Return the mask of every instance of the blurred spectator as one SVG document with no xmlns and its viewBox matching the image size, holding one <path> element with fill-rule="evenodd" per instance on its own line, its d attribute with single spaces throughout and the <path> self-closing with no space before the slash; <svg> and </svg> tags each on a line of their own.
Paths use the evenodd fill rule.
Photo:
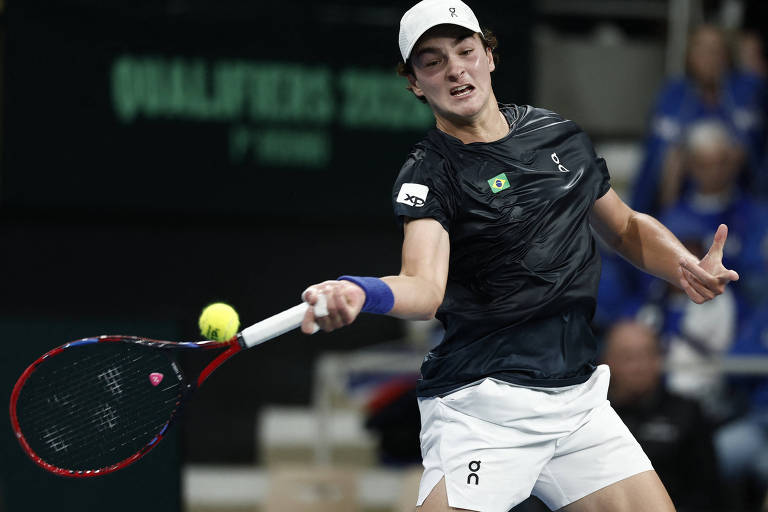
<svg viewBox="0 0 768 512">
<path fill-rule="evenodd" d="M 692 185 L 685 194 L 659 216 L 660 221 L 683 241 L 694 245 L 694 254 L 703 255 L 703 250 L 709 246 L 719 224 L 724 223 L 730 228 L 725 248 L 724 260 L 729 267 L 739 272 L 741 279 L 732 287 L 746 312 L 765 298 L 768 288 L 768 209 L 765 204 L 755 200 L 739 184 L 738 177 L 742 152 L 738 143 L 724 124 L 718 120 L 708 119 L 695 122 L 689 126 L 682 155 L 685 172 Z"/>
<path fill-rule="evenodd" d="M 646 277 L 626 263 L 612 258 L 606 258 L 598 299 L 597 320 L 639 315 L 642 320 L 655 328 L 664 343 L 670 367 L 667 384 L 671 390 L 700 401 L 709 415 L 722 419 L 731 414 L 730 405 L 725 396 L 725 381 L 719 373 L 702 373 L 696 367 L 728 352 L 735 335 L 740 311 L 746 311 L 749 304 L 766 291 L 765 258 L 758 246 L 765 243 L 768 224 L 763 207 L 746 196 L 738 185 L 739 161 L 743 153 L 720 120 L 700 120 L 689 126 L 681 155 L 684 169 L 692 184 L 686 194 L 660 216 L 660 220 L 696 255 L 703 256 L 719 224 L 724 223 L 730 227 L 725 249 L 725 263 L 739 272 L 742 279 L 722 295 L 702 305 L 693 304 L 679 289 L 662 281 Z"/>
<path fill-rule="evenodd" d="M 666 379 L 666 385 L 670 391 L 698 402 L 712 420 L 721 420 L 732 414 L 732 404 L 727 396 L 726 382 L 722 374 L 715 371 L 704 371 L 708 364 L 728 351 L 732 342 L 736 325 L 737 309 L 733 295 L 730 291 L 702 305 L 697 305 L 690 301 L 685 294 L 670 286 L 665 286 L 665 292 L 656 302 L 651 302 L 638 312 L 638 319 L 656 329 L 666 348 L 666 360 L 669 366 Z"/>
<path fill-rule="evenodd" d="M 711 25 L 702 25 L 693 32 L 689 40 L 685 76 L 669 80 L 662 88 L 651 116 L 649 130 L 645 144 L 644 159 L 636 176 L 631 203 L 639 211 L 655 214 L 676 200 L 685 185 L 682 169 L 683 163 L 680 152 L 680 145 L 690 124 L 704 118 L 718 118 L 735 134 L 744 149 L 750 174 L 744 178 L 753 182 L 763 160 L 765 137 L 765 120 L 768 103 L 764 78 L 751 72 L 731 69 L 725 37 L 721 30 Z"/>
<path fill-rule="evenodd" d="M 393 378 L 380 385 L 367 404 L 367 415 L 365 427 L 377 434 L 379 462 L 384 465 L 400 467 L 420 464 L 422 460 L 419 438 L 421 424 L 416 392 L 417 376 L 406 375 Z"/>
<path fill-rule="evenodd" d="M 711 426 L 696 402 L 668 392 L 662 385 L 662 359 L 658 339 L 649 327 L 635 321 L 620 321 L 609 330 L 604 341 L 603 361 L 611 367 L 609 398 L 614 408 L 646 452 L 674 502 L 678 512 L 694 511 L 698 512 L 723 510 L 718 492 L 716 462 L 712 443 Z"/>
<path fill-rule="evenodd" d="M 665 345 L 669 367 L 667 385 L 671 390 L 689 397 L 698 399 L 710 416 L 721 421 L 733 413 L 733 401 L 726 397 L 725 379 L 720 373 L 697 371 L 696 366 L 730 352 L 738 324 L 766 295 L 768 284 L 766 248 L 768 244 L 768 217 L 765 206 L 751 198 L 738 184 L 739 161 L 743 153 L 726 126 L 720 120 L 704 119 L 689 125 L 681 154 L 685 172 L 691 184 L 687 192 L 658 218 L 695 254 L 702 257 L 720 223 L 724 223 L 730 228 L 724 256 L 725 263 L 739 272 L 741 279 L 724 294 L 703 305 L 692 304 L 678 289 L 656 280 L 649 288 L 648 300 L 640 314 L 652 318 Z"/>
<path fill-rule="evenodd" d="M 741 510 L 756 510 L 768 490 L 768 379 L 764 374 L 756 376 L 735 376 L 731 378 L 731 395 L 734 401 L 742 405 L 743 409 L 741 415 L 717 431 L 715 441 L 722 477 L 725 482 L 730 504 Z M 756 309 L 751 318 L 746 321 L 730 352 L 734 356 L 753 356 L 768 357 L 768 301 L 761 307 Z"/>
<path fill-rule="evenodd" d="M 649 281 L 646 275 L 613 251 L 601 247 L 602 266 L 597 299 L 597 305 L 592 324 L 593 330 L 598 337 L 602 337 L 606 330 L 610 328 L 617 318 L 633 317 L 645 303 Z"/>
<path fill-rule="evenodd" d="M 766 62 L 765 50 L 763 42 L 759 34 L 752 31 L 746 31 L 739 35 L 737 51 L 737 67 L 742 71 L 763 77 L 764 79 L 768 74 L 768 65 Z"/>
</svg>

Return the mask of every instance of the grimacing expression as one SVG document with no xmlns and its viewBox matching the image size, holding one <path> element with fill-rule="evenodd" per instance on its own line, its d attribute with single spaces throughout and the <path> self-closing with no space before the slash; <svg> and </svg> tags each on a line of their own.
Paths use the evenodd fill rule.
<svg viewBox="0 0 768 512">
<path fill-rule="evenodd" d="M 485 48 L 479 34 L 457 27 L 439 26 L 426 33 L 414 48 L 411 58 L 414 75 L 408 77 L 413 90 L 417 95 L 424 96 L 436 114 L 448 119 L 455 118 L 471 119 L 476 116 L 487 106 L 491 91 L 491 81 L 490 74 L 495 68 L 491 50 Z"/>
</svg>

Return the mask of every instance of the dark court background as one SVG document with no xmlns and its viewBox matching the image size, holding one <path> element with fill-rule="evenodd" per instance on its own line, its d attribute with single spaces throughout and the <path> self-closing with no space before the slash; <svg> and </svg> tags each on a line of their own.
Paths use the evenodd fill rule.
<svg viewBox="0 0 768 512">
<path fill-rule="evenodd" d="M 432 124 L 428 109 L 411 97 L 393 70 L 398 59 L 397 23 L 411 1 L 363 2 L 160 0 L 5 0 L 0 16 L 1 101 L 0 152 L 0 394 L 6 404 L 16 378 L 39 354 L 70 340 L 109 332 L 184 340 L 198 338 L 196 318 L 204 305 L 221 299 L 235 305 L 245 326 L 294 305 L 307 285 L 343 274 L 384 275 L 399 271 L 400 231 L 391 213 L 391 186 L 409 150 Z M 145 462 L 104 478 L 74 481 L 45 474 L 23 455 L 12 434 L 6 412 L 0 421 L 0 510 L 90 510 L 109 502 L 111 510 L 180 510 L 180 464 L 184 463 L 258 463 L 261 457 L 254 446 L 255 417 L 264 404 L 309 404 L 314 361 L 321 351 L 352 349 L 400 337 L 400 324 L 385 317 L 367 316 L 349 330 L 307 338 L 293 332 L 238 357 L 213 376 L 196 396 L 181 426 Z M 501 102 L 529 103 L 531 2 L 478 3 L 475 11 L 499 36 L 502 63 L 494 78 Z"/>
</svg>

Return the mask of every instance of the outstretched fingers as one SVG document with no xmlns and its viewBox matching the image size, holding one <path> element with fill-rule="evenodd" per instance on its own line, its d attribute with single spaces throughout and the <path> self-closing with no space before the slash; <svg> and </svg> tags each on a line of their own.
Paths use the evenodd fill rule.
<svg viewBox="0 0 768 512">
<path fill-rule="evenodd" d="M 728 233 L 728 227 L 724 224 L 720 224 L 714 236 L 713 242 L 708 252 L 708 255 L 714 258 L 717 258 L 718 261 L 722 261 L 723 252 Z"/>
<path fill-rule="evenodd" d="M 724 224 L 720 224 L 714 236 L 712 244 L 709 250 L 702 260 L 697 265 L 715 276 L 725 285 L 731 281 L 739 280 L 739 275 L 734 271 L 725 268 L 722 263 L 724 248 L 728 234 L 728 227 Z"/>
</svg>

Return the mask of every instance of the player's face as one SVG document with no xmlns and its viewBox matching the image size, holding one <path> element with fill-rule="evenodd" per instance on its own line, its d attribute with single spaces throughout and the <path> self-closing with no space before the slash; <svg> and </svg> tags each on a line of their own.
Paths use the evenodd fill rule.
<svg viewBox="0 0 768 512">
<path fill-rule="evenodd" d="M 491 81 L 490 74 L 495 68 L 491 50 L 484 47 L 479 35 L 457 27 L 441 26 L 428 32 L 414 48 L 411 59 L 415 76 L 409 77 L 414 92 L 425 97 L 435 114 L 446 118 L 470 120 L 478 116 L 491 102 Z"/>
</svg>

